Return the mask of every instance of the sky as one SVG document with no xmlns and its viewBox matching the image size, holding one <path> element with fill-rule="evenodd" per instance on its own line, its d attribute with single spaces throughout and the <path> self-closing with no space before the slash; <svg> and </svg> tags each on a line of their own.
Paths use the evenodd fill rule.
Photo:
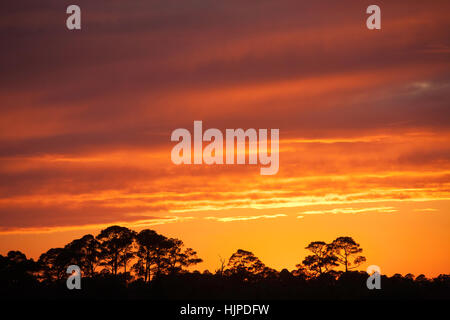
<svg viewBox="0 0 450 320">
<path fill-rule="evenodd" d="M 19 249 L 34 259 L 51 247 L 60 247 L 74 239 L 118 223 L 138 231 L 147 228 L 183 240 L 186 245 L 195 249 L 204 262 L 195 268 L 213 271 L 238 248 L 253 251 L 268 267 L 292 270 L 307 254 L 305 247 L 312 241 L 330 242 L 339 236 L 351 236 L 360 244 L 368 261 L 359 269 L 378 264 L 383 274 L 405 273 L 436 275 L 450 272 L 450 40 L 449 1 L 376 1 L 381 9 L 381 30 L 366 29 L 368 1 L 237 1 L 175 0 L 127 1 L 107 0 L 39 1 L 24 0 L 0 4 L 0 37 L 4 46 L 0 53 L 0 254 Z M 280 166 L 277 175 L 263 176 L 256 165 L 173 165 L 170 156 L 175 143 L 170 141 L 171 132 L 179 127 L 193 131 L 193 121 L 202 120 L 204 128 L 280 129 Z M 69 32 L 65 25 L 67 5 L 79 4 L 82 14 L 82 30 Z"/>
</svg>

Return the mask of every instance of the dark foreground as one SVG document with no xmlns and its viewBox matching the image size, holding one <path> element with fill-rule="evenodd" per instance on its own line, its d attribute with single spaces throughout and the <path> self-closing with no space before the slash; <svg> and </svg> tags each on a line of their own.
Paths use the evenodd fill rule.
<svg viewBox="0 0 450 320">
<path fill-rule="evenodd" d="M 381 289 L 369 290 L 366 285 L 367 274 L 362 272 L 353 272 L 343 273 L 338 277 L 327 275 L 312 279 L 306 279 L 292 275 L 287 270 L 269 279 L 250 280 L 210 274 L 188 273 L 170 276 L 163 276 L 147 283 L 141 280 L 133 281 L 127 281 L 120 276 L 105 275 L 81 279 L 81 289 L 68 289 L 65 280 L 53 282 L 40 282 L 33 278 L 16 280 L 1 279 L 0 295 L 2 299 L 100 299 L 180 301 L 206 300 L 210 301 L 219 300 L 342 300 L 349 299 L 368 300 L 440 299 L 450 299 L 450 276 L 442 275 L 433 279 L 404 277 L 397 275 L 391 277 L 381 276 Z"/>
</svg>

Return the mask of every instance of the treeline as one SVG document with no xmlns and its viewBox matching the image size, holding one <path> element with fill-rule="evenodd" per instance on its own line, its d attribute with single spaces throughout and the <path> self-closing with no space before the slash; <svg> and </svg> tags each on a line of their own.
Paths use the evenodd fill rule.
<svg viewBox="0 0 450 320">
<path fill-rule="evenodd" d="M 396 298 L 409 297 L 428 297 L 449 298 L 450 275 L 441 275 L 434 279 L 427 279 L 423 274 L 416 277 L 410 274 L 403 276 L 397 274 L 392 277 L 382 276 L 382 290 L 368 290 L 366 286 L 367 273 L 363 272 L 353 271 L 366 260 L 361 254 L 363 250 L 351 237 L 340 237 L 329 243 L 321 241 L 311 242 L 306 248 L 311 253 L 291 271 L 284 269 L 279 272 L 267 266 L 251 252 L 239 249 L 227 260 L 221 258 L 219 267 L 213 272 L 188 271 L 194 266 L 202 261 L 194 249 L 185 247 L 181 240 L 167 237 L 149 229 L 142 230 L 138 233 L 128 228 L 117 226 L 112 226 L 103 230 L 96 236 L 86 235 L 69 243 L 62 248 L 53 248 L 42 254 L 36 262 L 18 251 L 11 251 L 5 256 L 0 255 L 0 293 L 2 297 L 58 298 L 69 297 L 94 298 L 205 299 L 244 299 L 263 298 L 278 299 L 301 298 L 362 298 L 371 296 Z M 67 268 L 71 265 L 76 265 L 81 269 L 82 279 L 82 290 L 68 290 L 65 282 L 68 277 Z"/>
<path fill-rule="evenodd" d="M 118 276 L 127 281 L 135 279 L 141 279 L 147 282 L 152 278 L 164 274 L 174 274 L 185 271 L 188 267 L 203 261 L 197 257 L 197 252 L 190 248 L 186 248 L 181 240 L 163 236 L 152 230 L 146 229 L 138 233 L 128 228 L 119 226 L 112 226 L 103 230 L 95 237 L 89 234 L 73 241 L 62 248 L 53 248 L 42 254 L 36 263 L 19 252 L 10 252 L 6 258 L 15 261 L 25 261 L 30 267 L 35 266 L 30 271 L 39 281 L 52 282 L 67 278 L 66 271 L 69 265 L 76 265 L 80 267 L 83 277 L 93 277 L 99 275 L 107 275 Z"/>
</svg>

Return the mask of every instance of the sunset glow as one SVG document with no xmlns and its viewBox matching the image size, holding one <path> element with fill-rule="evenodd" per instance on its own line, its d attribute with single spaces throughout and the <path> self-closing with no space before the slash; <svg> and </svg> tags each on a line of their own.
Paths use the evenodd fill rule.
<svg viewBox="0 0 450 320">
<path fill-rule="evenodd" d="M 360 243 L 367 261 L 360 269 L 377 264 L 385 274 L 408 273 L 432 276 L 450 272 L 450 40 L 449 1 L 414 1 L 384 2 L 383 31 L 371 34 L 363 21 L 365 4 L 350 0 L 347 10 L 339 10 L 337 0 L 327 3 L 292 1 L 259 1 L 252 4 L 240 1 L 200 2 L 187 7 L 181 0 L 176 8 L 161 1 L 146 1 L 137 6 L 124 1 L 107 1 L 108 11 L 89 1 L 81 1 L 86 11 L 85 29 L 75 35 L 56 28 L 61 19 L 57 1 L 46 7 L 30 6 L 28 11 L 14 12 L 0 22 L 8 36 L 7 49 L 0 52 L 2 68 L 0 92 L 0 254 L 16 249 L 33 257 L 88 233 L 96 234 L 108 225 L 118 224 L 138 231 L 147 228 L 181 239 L 205 261 L 194 268 L 213 271 L 238 248 L 254 252 L 268 267 L 291 270 L 305 257 L 307 243 L 317 240 L 330 241 L 339 236 L 351 236 Z M 279 171 L 274 175 L 260 175 L 260 165 L 175 165 L 171 160 L 171 132 L 179 127 L 193 130 L 193 121 L 202 119 L 204 128 L 269 128 L 279 128 Z"/>
</svg>

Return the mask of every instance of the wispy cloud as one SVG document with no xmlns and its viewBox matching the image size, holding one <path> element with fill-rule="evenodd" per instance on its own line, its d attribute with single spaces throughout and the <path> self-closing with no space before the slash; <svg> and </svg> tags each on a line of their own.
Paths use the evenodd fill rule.
<svg viewBox="0 0 450 320">
<path fill-rule="evenodd" d="M 107 0 L 85 3 L 83 9 L 90 13 L 82 20 L 90 27 L 75 37 L 61 36 L 61 11 L 56 2 L 43 7 L 30 0 L 17 2 L 9 1 L 1 25 L 16 32 L 5 34 L 9 49 L 0 51 L 0 62 L 15 61 L 2 64 L 0 120 L 0 231 L 29 228 L 75 228 L 93 224 L 138 223 L 153 215 L 153 223 L 168 216 L 190 216 L 235 209 L 286 209 L 324 205 L 355 207 L 363 204 L 380 207 L 384 201 L 401 202 L 439 201 L 450 197 L 449 107 L 448 42 L 449 36 L 448 1 L 408 1 L 410 12 L 404 12 L 404 3 L 395 1 L 383 4 L 390 17 L 383 18 L 383 33 L 370 33 L 375 39 L 368 40 L 368 31 L 361 22 L 361 3 L 351 0 L 342 11 L 338 2 L 329 0 L 326 4 L 262 0 L 256 5 L 233 0 L 220 2 L 204 1 L 195 6 L 180 3 L 177 7 L 150 0 L 137 7 L 126 1 L 104 10 Z M 177 128 L 190 128 L 195 119 L 203 120 L 205 128 L 280 128 L 280 170 L 276 177 L 261 179 L 255 166 L 174 166 L 170 160 L 170 132 Z"/>
<path fill-rule="evenodd" d="M 87 224 L 76 224 L 68 226 L 44 226 L 32 227 L 10 228 L 4 228 L 0 230 L 0 235 L 21 234 L 61 233 L 70 231 L 91 230 L 98 230 L 103 229 L 111 225 L 112 223 L 89 223 Z M 113 223 L 123 226 L 131 228 L 146 228 L 161 225 L 182 222 L 193 220 L 196 217 L 187 217 L 168 216 L 156 218 L 149 217 L 146 219 L 127 221 L 116 221 Z"/>
<path fill-rule="evenodd" d="M 284 214 L 276 214 L 272 215 L 266 215 L 248 216 L 244 216 L 224 217 L 205 217 L 205 219 L 210 220 L 215 220 L 221 222 L 245 221 L 251 220 L 262 219 L 272 219 L 281 217 L 285 217 L 288 215 Z"/>
<path fill-rule="evenodd" d="M 393 207 L 373 207 L 369 208 L 338 208 L 326 210 L 322 210 L 306 211 L 300 212 L 301 215 L 297 217 L 304 217 L 304 215 L 312 215 L 333 214 L 354 214 L 370 212 L 391 213 L 397 212 L 398 210 Z"/>
</svg>

